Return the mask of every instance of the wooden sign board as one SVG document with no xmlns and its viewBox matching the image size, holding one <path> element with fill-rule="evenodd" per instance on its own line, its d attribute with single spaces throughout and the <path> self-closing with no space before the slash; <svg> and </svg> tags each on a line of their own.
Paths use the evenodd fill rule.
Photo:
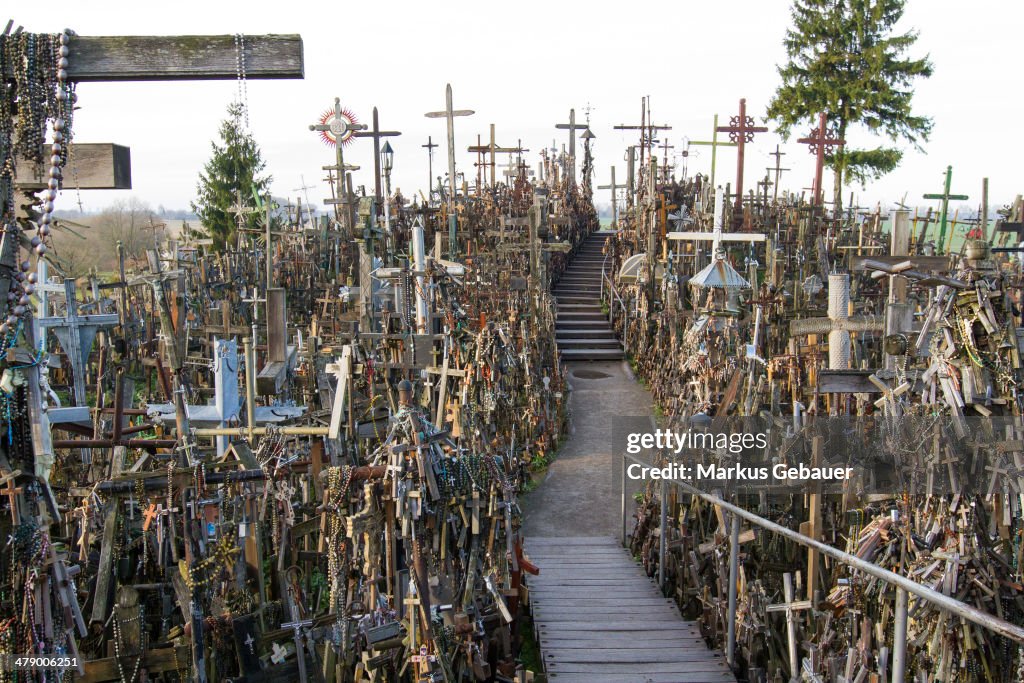
<svg viewBox="0 0 1024 683">
<path fill-rule="evenodd" d="M 72 158 L 64 170 L 63 190 L 79 189 L 87 190 L 108 189 L 132 189 L 130 148 L 111 143 L 85 143 L 72 145 Z M 47 165 L 37 165 L 26 159 L 20 158 L 16 161 L 15 187 L 25 190 L 39 190 L 47 187 Z"/>
</svg>

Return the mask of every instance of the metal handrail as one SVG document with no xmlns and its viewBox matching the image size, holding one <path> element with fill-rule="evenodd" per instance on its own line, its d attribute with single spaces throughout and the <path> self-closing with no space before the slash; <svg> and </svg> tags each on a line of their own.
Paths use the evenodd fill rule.
<svg viewBox="0 0 1024 683">
<path fill-rule="evenodd" d="M 738 551 L 739 519 L 742 518 L 759 527 L 778 534 L 897 587 L 897 591 L 892 683 L 902 683 L 904 679 L 904 666 L 906 647 L 907 599 L 901 592 L 911 593 L 933 605 L 1019 643 L 1024 643 L 1024 628 L 1018 626 L 858 557 L 764 518 L 684 482 L 672 479 L 661 479 L 663 502 L 665 484 L 671 484 L 733 514 L 730 544 L 730 605 L 735 605 L 736 577 L 735 567 L 738 563 Z M 625 546 L 627 464 L 630 460 L 646 469 L 654 466 L 624 452 L 621 479 L 622 541 Z M 730 608 L 727 649 L 727 657 L 731 667 L 734 663 L 736 610 Z M 660 548 L 665 548 L 666 524 L 662 523 L 660 531 Z"/>
</svg>

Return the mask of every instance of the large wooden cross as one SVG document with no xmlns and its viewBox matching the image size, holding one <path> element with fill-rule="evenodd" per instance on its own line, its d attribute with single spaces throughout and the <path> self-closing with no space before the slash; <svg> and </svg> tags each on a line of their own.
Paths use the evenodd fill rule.
<svg viewBox="0 0 1024 683">
<path fill-rule="evenodd" d="M 347 233 L 352 227 L 351 199 L 349 195 L 346 171 L 351 170 L 357 170 L 358 166 L 348 166 L 344 163 L 343 152 L 343 143 L 347 135 L 366 129 L 365 125 L 352 122 L 346 116 L 340 104 L 340 98 L 335 97 L 334 114 L 330 120 L 322 124 L 313 124 L 308 127 L 312 131 L 329 132 L 335 140 L 336 162 L 335 167 L 324 167 L 324 170 L 333 170 L 337 172 L 337 180 L 338 184 L 336 197 L 325 201 L 325 204 L 341 205 L 342 227 Z"/>
<path fill-rule="evenodd" d="M 374 151 L 374 169 L 375 195 L 377 199 L 377 206 L 381 208 L 383 198 L 381 187 L 382 178 L 381 173 L 381 161 L 380 138 L 400 136 L 402 134 L 398 131 L 381 131 L 379 127 L 378 112 L 377 107 L 374 107 L 372 113 L 372 129 L 363 131 L 356 131 L 352 137 L 369 137 L 373 138 Z"/>
<path fill-rule="evenodd" d="M 429 118 L 445 118 L 447 125 L 447 137 L 449 180 L 448 209 L 449 231 L 449 254 L 454 257 L 457 251 L 457 242 L 456 238 L 457 222 L 455 211 L 455 199 L 457 183 L 456 176 L 454 126 L 454 117 L 461 116 L 469 116 L 474 114 L 474 110 L 454 110 L 452 90 L 450 83 L 446 85 L 446 108 L 442 111 L 429 112 L 424 115 Z"/>
<path fill-rule="evenodd" d="M 798 139 L 799 143 L 809 145 L 809 152 L 816 155 L 815 176 L 812 187 L 813 203 L 817 206 L 821 206 L 823 202 L 822 182 L 825 153 L 831 154 L 835 148 L 845 146 L 845 140 L 837 137 L 830 137 L 827 128 L 827 115 L 822 111 L 818 116 L 818 126 L 812 130 L 809 136 Z"/>
<path fill-rule="evenodd" d="M 719 117 L 716 113 L 713 118 L 713 133 L 711 141 L 692 141 L 688 144 L 704 146 L 710 146 L 712 150 L 711 155 L 711 166 L 710 183 L 712 187 L 716 187 L 715 183 L 716 179 L 716 168 L 717 148 L 722 146 L 729 147 L 735 147 L 737 143 L 718 140 L 719 125 L 718 124 Z"/>
<path fill-rule="evenodd" d="M 717 126 L 715 131 L 729 134 L 730 141 L 736 143 L 737 149 L 737 176 L 735 186 L 734 223 L 742 222 L 743 216 L 742 211 L 743 189 L 744 159 L 745 144 L 753 140 L 754 133 L 767 132 L 768 128 L 764 126 L 754 126 L 754 119 L 746 114 L 746 98 L 740 98 L 738 116 L 731 117 L 729 126 Z"/>
<path fill-rule="evenodd" d="M 611 194 L 613 217 L 612 227 L 617 229 L 618 225 L 617 190 L 623 189 L 624 185 L 617 185 L 616 182 L 615 166 L 611 166 L 611 180 L 610 184 L 598 186 L 598 189 L 606 189 L 610 190 Z"/>
<path fill-rule="evenodd" d="M 952 166 L 947 166 L 945 175 L 944 188 L 942 193 L 934 193 L 924 194 L 922 198 L 929 199 L 938 199 L 942 201 L 940 216 L 940 230 L 939 241 L 937 245 L 937 253 L 941 253 L 944 244 L 947 225 L 948 207 L 950 200 L 957 200 L 964 201 L 970 198 L 966 195 L 951 194 L 951 186 Z"/>
<path fill-rule="evenodd" d="M 568 185 L 570 189 L 575 186 L 575 159 L 576 161 L 575 149 L 576 131 L 589 129 L 589 124 L 577 124 L 576 121 L 574 108 L 570 109 L 569 123 L 565 124 L 560 123 L 555 125 L 556 129 L 569 130 L 569 160 Z"/>
<path fill-rule="evenodd" d="M 810 600 L 799 601 L 795 600 L 793 583 L 791 574 L 787 572 L 783 574 L 784 584 L 784 603 L 766 606 L 766 612 L 785 612 L 787 627 L 787 641 L 791 680 L 799 679 L 799 664 L 797 654 L 796 624 L 795 615 L 796 611 L 812 609 L 812 605 Z"/>
</svg>

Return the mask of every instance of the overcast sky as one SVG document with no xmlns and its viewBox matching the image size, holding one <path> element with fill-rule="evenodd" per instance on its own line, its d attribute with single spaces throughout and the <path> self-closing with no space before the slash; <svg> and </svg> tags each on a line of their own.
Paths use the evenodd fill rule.
<svg viewBox="0 0 1024 683">
<path fill-rule="evenodd" d="M 427 135 L 443 145 L 434 152 L 435 177 L 446 165 L 444 119 L 426 119 L 423 113 L 443 109 L 445 82 L 453 84 L 455 108 L 476 110 L 472 117 L 455 119 L 459 170 L 475 178 L 474 156 L 464 150 L 496 123 L 498 144 L 512 146 L 521 138 L 535 168 L 540 147 L 566 143 L 566 132 L 554 129 L 574 106 L 580 120 L 590 104 L 598 184 L 606 183 L 615 164 L 619 181 L 625 177 L 624 149 L 637 138 L 612 126 L 639 123 L 641 96 L 650 95 L 655 122 L 672 125 L 668 140 L 681 152 L 685 139 L 708 140 L 716 111 L 726 122 L 744 96 L 750 113 L 760 118 L 778 82 L 776 65 L 784 59 L 782 40 L 789 21 L 788 0 L 579 2 L 520 0 L 516 2 L 248 2 L 94 2 L 50 0 L 43 10 L 19 1 L 10 17 L 30 31 L 49 32 L 68 27 L 83 35 L 130 35 L 299 33 L 305 44 L 305 80 L 248 81 L 251 128 L 267 159 L 275 195 L 299 196 L 303 177 L 314 202 L 328 196 L 320 167 L 333 162 L 333 154 L 308 127 L 337 97 L 365 123 L 377 105 L 382 128 L 403 131 L 390 141 L 395 151 L 394 184 L 408 196 L 427 184 Z M 1008 202 L 1024 188 L 1020 165 L 1024 148 L 1019 33 L 1024 21 L 1024 1 L 975 0 L 968 4 L 943 0 L 910 0 L 902 27 L 921 32 L 912 56 L 931 55 L 936 74 L 916 87 L 914 111 L 934 117 L 935 130 L 923 153 L 908 150 L 900 169 L 857 193 L 861 205 L 919 200 L 921 193 L 940 191 L 946 165 L 954 166 L 953 191 L 969 195 L 972 208 L 980 198 L 982 177 L 989 176 L 991 203 Z M 185 208 L 194 197 L 196 181 L 228 104 L 237 96 L 235 81 L 203 82 L 81 84 L 74 131 L 78 142 L 113 142 L 131 146 L 134 190 L 82 193 L 87 210 L 132 193 L 156 207 Z M 811 185 L 814 165 L 805 145 L 783 144 L 783 188 L 797 191 Z M 779 137 L 771 132 L 759 135 L 747 152 L 746 187 L 763 176 Z M 361 165 L 355 183 L 372 187 L 372 141 L 359 139 L 346 148 L 346 161 Z M 725 182 L 735 176 L 735 151 L 723 149 L 718 158 L 718 177 Z M 689 162 L 690 171 L 709 171 L 710 149 L 698 149 Z M 74 208 L 74 193 L 65 191 L 57 208 Z"/>
</svg>

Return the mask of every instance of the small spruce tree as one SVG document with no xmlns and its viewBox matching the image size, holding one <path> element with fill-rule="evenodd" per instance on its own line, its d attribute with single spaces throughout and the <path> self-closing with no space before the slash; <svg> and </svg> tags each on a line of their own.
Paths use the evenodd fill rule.
<svg viewBox="0 0 1024 683">
<path fill-rule="evenodd" d="M 793 0 L 791 11 L 792 24 L 783 40 L 789 61 L 778 69 L 782 81 L 768 107 L 767 116 L 776 122 L 778 132 L 787 138 L 795 126 L 800 132 L 824 110 L 829 124 L 844 139 L 856 124 L 893 142 L 904 139 L 920 150 L 920 143 L 927 140 L 933 125 L 930 118 L 913 114 L 911 107 L 914 80 L 931 76 L 933 68 L 928 58 L 910 59 L 904 55 L 917 39 L 917 32 L 894 34 L 894 25 L 903 17 L 905 0 Z M 834 199 L 836 208 L 840 209 L 843 181 L 875 179 L 895 169 L 902 157 L 902 151 L 895 147 L 880 146 L 873 149 L 856 149 L 848 145 L 827 157 L 827 163 L 834 173 Z"/>
<path fill-rule="evenodd" d="M 244 107 L 238 103 L 231 103 L 228 108 L 228 118 L 223 121 L 219 130 L 221 145 L 211 141 L 212 155 L 199 176 L 196 201 L 192 202 L 192 209 L 199 218 L 213 242 L 214 249 L 218 251 L 233 243 L 238 222 L 235 215 L 228 210 L 241 195 L 243 202 L 251 198 L 253 186 L 261 196 L 265 194 L 273 178 L 261 175 L 266 166 L 258 146 L 250 133 L 243 128 Z M 254 213 L 245 216 L 245 227 L 255 228 L 258 218 Z"/>
</svg>

